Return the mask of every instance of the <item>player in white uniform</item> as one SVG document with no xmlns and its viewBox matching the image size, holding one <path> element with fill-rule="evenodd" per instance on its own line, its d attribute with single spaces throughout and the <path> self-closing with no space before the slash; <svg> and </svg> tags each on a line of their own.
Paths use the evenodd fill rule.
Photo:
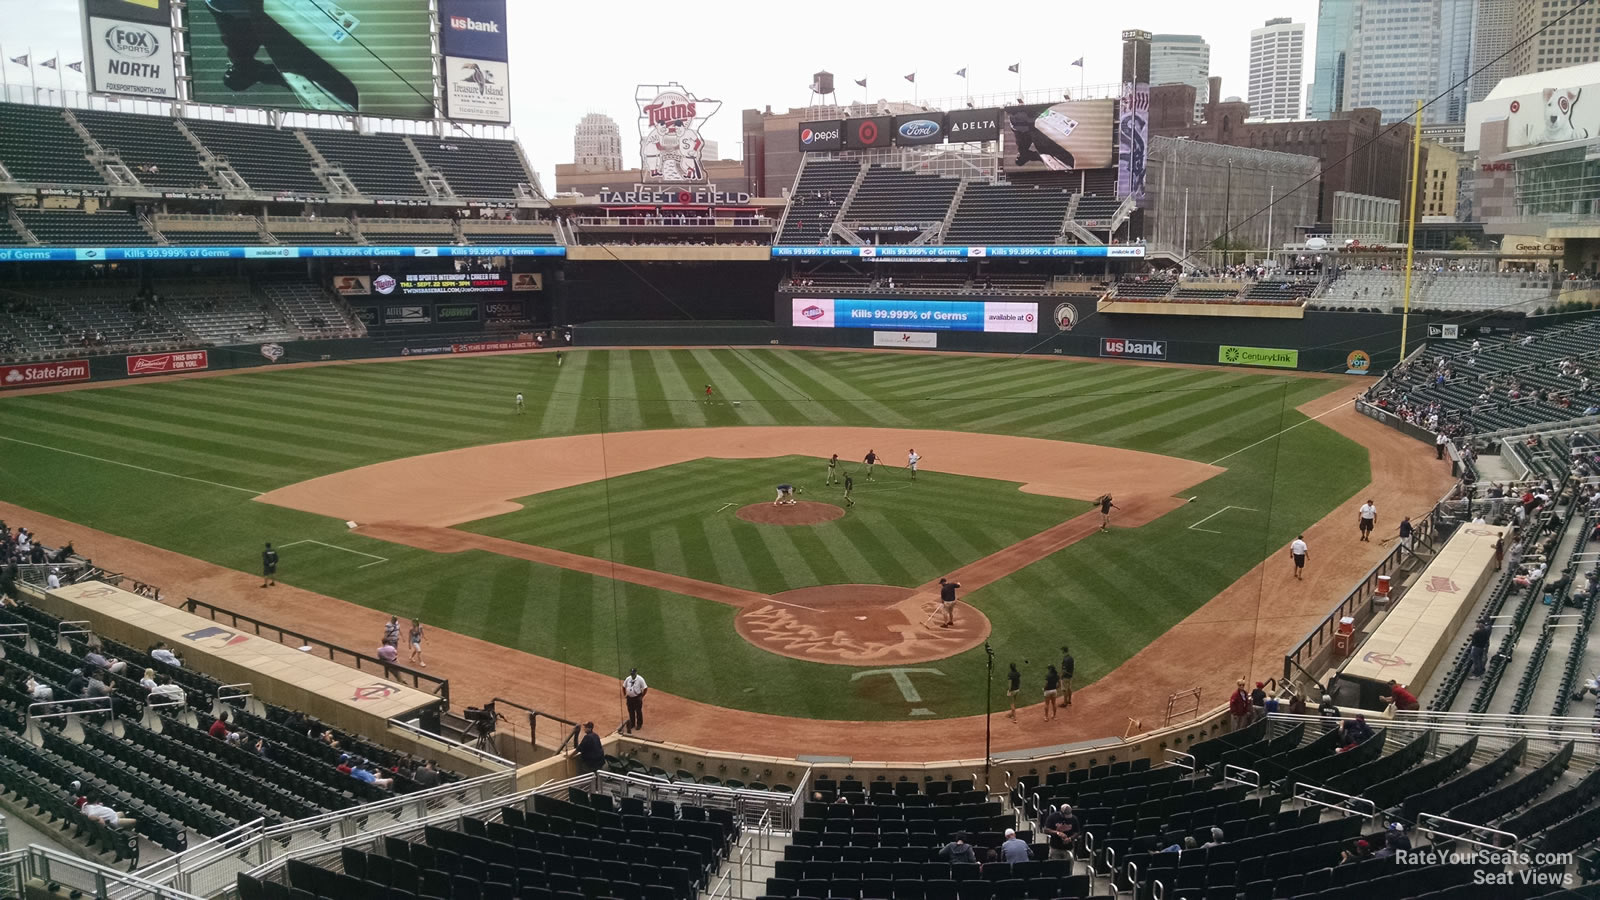
<svg viewBox="0 0 1600 900">
<path fill-rule="evenodd" d="M 921 457 L 913 448 L 908 451 L 908 467 L 912 481 L 916 479 L 918 467 Z"/>
<path fill-rule="evenodd" d="M 523 393 L 518 392 L 515 396 L 515 409 L 517 414 L 523 414 L 525 410 L 525 401 Z"/>
</svg>

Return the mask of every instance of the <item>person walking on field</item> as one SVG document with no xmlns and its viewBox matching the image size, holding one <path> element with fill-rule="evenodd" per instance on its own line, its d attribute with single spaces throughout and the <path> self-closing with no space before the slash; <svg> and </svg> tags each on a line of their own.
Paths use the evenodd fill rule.
<svg viewBox="0 0 1600 900">
<path fill-rule="evenodd" d="M 919 464 L 921 457 L 913 448 L 908 451 L 908 463 L 907 467 L 910 472 L 911 480 L 915 481 Z"/>
<path fill-rule="evenodd" d="M 1075 660 L 1068 647 L 1064 645 L 1060 648 L 1063 653 L 1060 672 L 1062 679 L 1062 685 L 1064 705 L 1072 705 L 1072 682 L 1075 672 Z"/>
<path fill-rule="evenodd" d="M 867 476 L 870 482 L 872 479 L 873 468 L 877 460 L 877 456 L 874 450 L 869 450 L 864 459 L 867 469 Z"/>
<path fill-rule="evenodd" d="M 1010 710 L 1007 717 L 1015 720 L 1017 697 L 1020 691 L 1021 677 L 1015 663 L 1011 663 L 1006 677 L 1008 682 L 1007 695 L 1010 700 Z"/>
<path fill-rule="evenodd" d="M 1302 575 L 1307 556 L 1307 546 L 1302 534 L 1291 542 L 1290 548 L 1294 569 L 1294 579 L 1303 580 Z"/>
<path fill-rule="evenodd" d="M 1371 534 L 1375 526 L 1376 516 L 1376 507 L 1373 499 L 1369 499 L 1360 507 L 1358 524 L 1360 535 L 1359 541 L 1370 542 Z"/>
<path fill-rule="evenodd" d="M 1045 677 L 1043 694 L 1045 703 L 1044 718 L 1047 722 L 1057 716 L 1057 700 L 1060 684 L 1060 676 L 1055 666 L 1049 665 Z"/>
<path fill-rule="evenodd" d="M 713 402 L 713 389 L 711 385 L 706 384 L 704 390 L 705 403 L 710 404 Z"/>
<path fill-rule="evenodd" d="M 826 484 L 830 486 L 834 484 L 838 465 L 838 456 L 835 452 L 827 463 L 827 479 Z"/>
<path fill-rule="evenodd" d="M 423 659 L 422 645 L 424 629 L 421 620 L 417 618 L 412 618 L 409 634 L 410 654 L 410 662 L 421 667 L 426 667 L 426 663 Z"/>
<path fill-rule="evenodd" d="M 1109 531 L 1109 522 L 1112 509 L 1121 509 L 1112 502 L 1112 497 L 1109 493 L 1101 497 L 1098 502 L 1100 507 L 1102 522 L 1100 530 L 1103 533 Z"/>
<path fill-rule="evenodd" d="M 844 487 L 844 498 L 847 508 L 852 507 L 855 505 L 851 495 L 853 490 L 853 478 L 849 473 L 845 474 L 843 483 Z"/>
<path fill-rule="evenodd" d="M 628 714 L 626 729 L 630 733 L 643 727 L 643 702 L 648 690 L 648 686 L 643 678 L 638 675 L 637 668 L 632 668 L 628 677 L 623 680 L 622 687 Z"/>
<path fill-rule="evenodd" d="M 382 644 L 397 648 L 400 640 L 400 627 L 399 620 L 397 615 L 391 615 L 390 620 L 384 625 L 384 633 Z"/>
<path fill-rule="evenodd" d="M 523 394 L 519 392 L 515 396 L 515 412 L 519 415 L 524 414 L 525 410 L 525 399 Z"/>
<path fill-rule="evenodd" d="M 263 582 L 262 587 L 276 586 L 275 575 L 279 560 L 278 554 L 272 547 L 271 543 L 267 542 L 261 556 L 263 573 Z"/>
</svg>

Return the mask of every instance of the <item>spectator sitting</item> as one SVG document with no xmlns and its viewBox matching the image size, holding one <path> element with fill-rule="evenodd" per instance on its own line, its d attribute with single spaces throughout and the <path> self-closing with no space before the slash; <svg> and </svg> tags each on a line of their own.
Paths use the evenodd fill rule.
<svg viewBox="0 0 1600 900">
<path fill-rule="evenodd" d="M 1201 846 L 1207 849 L 1219 845 L 1225 841 L 1223 830 L 1220 827 L 1212 826 L 1210 830 L 1210 840 Z"/>
<path fill-rule="evenodd" d="M 156 677 L 156 685 L 151 691 L 149 699 L 153 701 L 159 700 L 164 701 L 176 701 L 180 704 L 186 704 L 186 693 L 177 685 L 173 684 L 167 676 L 161 675 Z"/>
<path fill-rule="evenodd" d="M 344 775 L 350 775 L 353 771 L 353 766 L 351 758 L 349 754 L 342 754 L 336 767 L 337 771 Z"/>
<path fill-rule="evenodd" d="M 26 689 L 35 703 L 45 703 L 53 701 L 54 697 L 53 690 L 48 684 L 41 682 L 30 676 L 26 682 Z"/>
<path fill-rule="evenodd" d="M 1176 852 L 1180 853 L 1187 850 L 1197 849 L 1199 845 L 1194 836 L 1185 836 L 1182 840 L 1181 844 L 1176 842 L 1163 848 L 1159 852 Z"/>
<path fill-rule="evenodd" d="M 231 730 L 228 724 L 228 717 L 225 712 L 221 717 L 217 718 L 209 728 L 208 733 L 211 737 L 225 741 Z"/>
<path fill-rule="evenodd" d="M 84 661 L 91 670 L 105 670 L 115 674 L 122 674 L 126 668 L 126 662 L 113 658 L 107 658 L 100 652 L 102 648 L 98 642 L 92 642 L 88 646 Z"/>
<path fill-rule="evenodd" d="M 164 642 L 159 642 L 148 651 L 150 656 L 157 661 L 175 667 L 182 667 L 182 660 L 174 651 L 166 646 Z"/>
<path fill-rule="evenodd" d="M 97 796 L 87 799 L 81 808 L 83 813 L 90 818 L 101 822 L 113 828 L 129 827 L 136 824 L 136 819 L 121 816 L 112 808 L 102 802 L 101 798 Z"/>
<path fill-rule="evenodd" d="M 1343 726 L 1340 741 L 1340 747 L 1335 751 L 1339 753 L 1347 752 L 1374 735 L 1374 733 L 1366 721 L 1364 715 L 1358 715 L 1352 720 L 1347 720 Z"/>
<path fill-rule="evenodd" d="M 1340 864 L 1363 861 L 1372 857 L 1373 853 L 1370 842 L 1364 840 L 1357 840 L 1353 849 L 1342 851 Z"/>
<path fill-rule="evenodd" d="M 380 788 L 392 789 L 394 779 L 378 776 L 366 767 L 359 765 L 352 768 L 351 776 L 366 783 L 375 785 Z"/>
<path fill-rule="evenodd" d="M 1380 700 L 1386 703 L 1393 703 L 1397 710 L 1415 711 L 1421 708 L 1418 699 L 1403 686 L 1399 684 L 1394 680 L 1390 680 L 1388 684 L 1389 694 L 1380 696 Z"/>
<path fill-rule="evenodd" d="M 84 696 L 87 690 L 88 684 L 88 680 L 84 674 L 83 669 L 73 669 L 72 677 L 67 681 L 66 689 L 71 698 L 80 698 Z"/>
<path fill-rule="evenodd" d="M 421 788 L 429 788 L 438 785 L 441 779 L 440 774 L 433 760 L 429 760 L 416 769 L 412 775 L 412 780 Z"/>
<path fill-rule="evenodd" d="M 139 684 L 148 693 L 153 692 L 157 686 L 155 678 L 155 671 L 150 668 L 146 668 Z"/>
<path fill-rule="evenodd" d="M 1000 850 L 1001 861 L 1009 863 L 1021 863 L 1029 861 L 1031 852 L 1029 845 L 1018 837 L 1014 829 L 1008 828 L 1004 834 L 1005 839 L 1001 845 Z"/>
<path fill-rule="evenodd" d="M 583 737 L 577 743 L 573 752 L 579 760 L 581 772 L 593 772 L 605 767 L 605 754 L 600 738 L 594 729 L 594 722 L 585 722 Z"/>
<path fill-rule="evenodd" d="M 976 864 L 976 858 L 973 848 L 966 841 L 966 832 L 958 832 L 952 841 L 943 847 L 939 852 L 940 857 L 946 859 L 953 864 Z"/>
</svg>

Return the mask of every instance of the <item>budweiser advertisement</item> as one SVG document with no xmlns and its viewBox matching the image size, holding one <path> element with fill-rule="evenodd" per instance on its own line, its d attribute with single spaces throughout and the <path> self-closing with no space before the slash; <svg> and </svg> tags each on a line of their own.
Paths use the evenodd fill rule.
<svg viewBox="0 0 1600 900">
<path fill-rule="evenodd" d="M 89 364 L 87 360 L 79 360 L 57 363 L 36 363 L 15 365 L 0 367 L 0 388 L 16 388 L 86 381 L 90 379 Z"/>
<path fill-rule="evenodd" d="M 208 350 L 132 355 L 126 356 L 126 371 L 129 376 L 137 376 L 163 374 L 178 372 L 203 370 L 209 367 Z"/>
</svg>

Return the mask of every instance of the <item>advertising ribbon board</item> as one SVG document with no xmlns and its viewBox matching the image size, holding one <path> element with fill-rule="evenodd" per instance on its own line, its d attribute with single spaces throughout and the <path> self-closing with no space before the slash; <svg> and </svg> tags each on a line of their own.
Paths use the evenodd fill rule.
<svg viewBox="0 0 1600 900">
<path fill-rule="evenodd" d="M 86 359 L 56 363 L 39 363 L 15 365 L 0 367 L 0 388 L 17 388 L 85 381 L 90 379 L 89 363 Z"/>
<path fill-rule="evenodd" d="M 186 371 L 197 371 L 209 368 L 208 350 L 131 355 L 125 357 L 126 371 L 129 376 L 155 375 Z"/>
<path fill-rule="evenodd" d="M 893 348 L 936 349 L 938 332 L 891 332 L 875 331 L 873 335 L 873 342 L 875 347 Z"/>
</svg>

